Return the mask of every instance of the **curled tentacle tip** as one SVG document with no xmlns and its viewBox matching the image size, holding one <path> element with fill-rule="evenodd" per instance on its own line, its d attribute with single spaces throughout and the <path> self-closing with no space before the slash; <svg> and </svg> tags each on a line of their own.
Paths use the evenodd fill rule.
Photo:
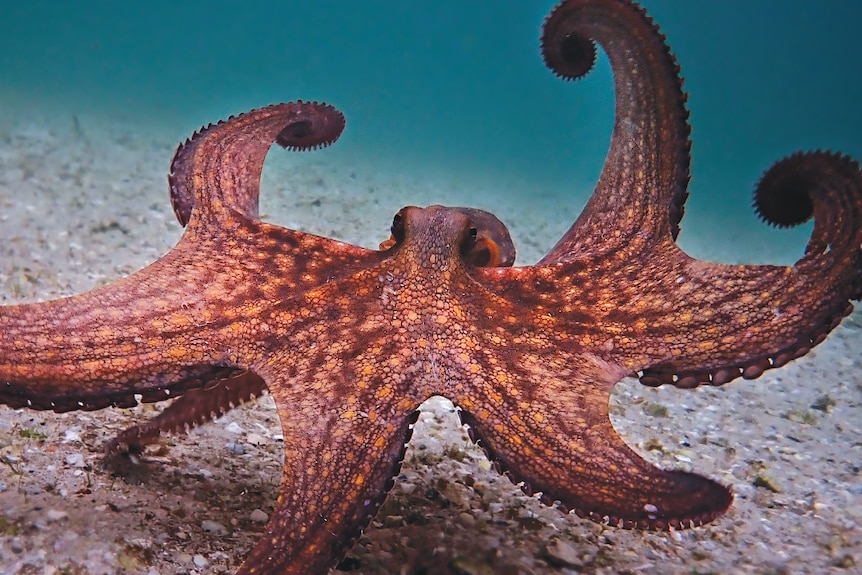
<svg viewBox="0 0 862 575">
<path fill-rule="evenodd" d="M 807 176 L 796 169 L 800 155 L 794 155 L 777 162 L 766 171 L 755 188 L 752 206 L 758 217 L 767 224 L 778 227 L 792 227 L 806 222 L 813 214 L 813 204 L 810 192 L 816 183 Z"/>
<path fill-rule="evenodd" d="M 591 71 L 595 64 L 597 56 L 597 49 L 594 41 L 586 37 L 573 33 L 554 33 L 555 31 L 548 27 L 548 23 L 552 23 L 553 14 L 546 22 L 542 39 L 541 47 L 543 59 L 547 67 L 556 75 L 565 80 L 574 80 L 582 77 Z"/>
<path fill-rule="evenodd" d="M 547 67 L 556 75 L 565 80 L 574 80 L 584 76 L 592 70 L 595 64 L 597 56 L 597 48 L 595 42 L 590 38 L 576 31 L 572 30 L 569 15 L 570 7 L 564 2 L 557 5 L 545 21 L 543 25 L 541 39 L 541 50 L 543 59 Z"/>
<path fill-rule="evenodd" d="M 303 151 L 325 147 L 333 143 L 341 134 L 345 126 L 345 116 L 333 106 L 322 103 L 298 101 L 292 104 L 293 115 L 286 125 L 277 135 L 276 141 L 281 147 L 293 151 Z"/>
<path fill-rule="evenodd" d="M 814 213 L 814 194 L 825 185 L 834 185 L 836 178 L 862 181 L 859 171 L 859 164 L 847 156 L 819 150 L 811 152 L 798 152 L 777 162 L 767 170 L 758 183 L 755 190 L 752 205 L 758 216 L 769 225 L 780 227 L 791 227 L 806 222 Z"/>
</svg>

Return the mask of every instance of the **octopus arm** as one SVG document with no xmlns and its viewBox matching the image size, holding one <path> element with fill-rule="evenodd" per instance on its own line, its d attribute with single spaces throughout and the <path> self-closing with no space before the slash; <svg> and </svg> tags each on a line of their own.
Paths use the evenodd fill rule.
<svg viewBox="0 0 862 575">
<path fill-rule="evenodd" d="M 238 233 L 226 238 L 200 238 L 192 244 L 186 235 L 174 250 L 146 268 L 111 285 L 82 294 L 49 302 L 0 307 L 0 402 L 11 406 L 62 411 L 136 405 L 138 393 L 145 402 L 169 399 L 192 389 L 215 386 L 219 381 L 239 374 L 260 357 L 262 342 L 288 335 L 293 326 L 288 320 L 276 326 L 275 317 L 285 317 L 273 311 L 268 323 L 264 310 L 280 307 L 294 309 L 305 301 L 306 294 L 344 272 L 379 260 L 381 253 L 235 216 Z M 189 410 L 190 424 L 199 417 L 195 410 Z M 299 325 L 297 312 L 292 323 Z"/>
<path fill-rule="evenodd" d="M 100 409 L 109 406 L 131 406 L 137 403 L 135 394 L 142 394 L 145 402 L 168 399 L 189 389 L 202 386 L 205 382 L 229 376 L 238 370 L 225 354 L 213 351 L 204 316 L 198 313 L 204 303 L 187 287 L 196 266 L 187 261 L 181 273 L 174 272 L 169 262 L 182 259 L 174 252 L 148 268 L 106 287 L 83 294 L 48 302 L 0 307 L 0 402 L 11 406 L 60 411 Z"/>
<path fill-rule="evenodd" d="M 287 390 L 302 388 L 294 382 L 282 381 L 268 374 L 266 378 L 278 406 L 284 438 L 284 468 L 278 501 L 263 535 L 236 574 L 269 573 L 292 574 L 325 573 L 337 563 L 376 513 L 394 483 L 394 476 L 398 474 L 417 414 L 416 410 L 404 410 L 399 407 L 400 400 L 393 397 L 377 401 L 365 411 L 359 406 L 326 403 L 319 395 L 291 393 Z"/>
<path fill-rule="evenodd" d="M 286 149 L 300 151 L 328 146 L 339 137 L 345 125 L 344 115 L 330 105 L 300 101 L 271 106 L 251 111 L 203 128 L 178 147 L 172 162 L 169 178 L 171 201 L 178 219 L 184 227 L 190 221 L 194 207 L 205 222 L 212 218 L 220 219 L 227 208 L 253 220 L 258 218 L 259 188 L 263 162 L 271 144 L 277 143 Z"/>
<path fill-rule="evenodd" d="M 627 370 L 589 353 L 576 353 L 510 343 L 498 351 L 490 344 L 483 352 L 492 371 L 491 380 L 496 386 L 464 386 L 467 391 L 452 393 L 452 401 L 461 408 L 461 420 L 470 427 L 470 437 L 483 448 L 498 469 L 529 494 L 541 491 L 541 500 L 548 505 L 558 502 L 561 508 L 598 522 L 626 528 L 661 530 L 697 526 L 712 521 L 729 507 L 732 497 L 727 488 L 709 479 L 687 472 L 662 470 L 647 462 L 625 445 L 608 420 L 608 403 L 611 386 L 626 374 Z"/>
<path fill-rule="evenodd" d="M 312 296 L 310 309 L 317 320 L 334 315 L 344 320 L 328 322 L 310 321 L 286 343 L 309 340 L 298 353 L 283 346 L 274 346 L 254 368 L 266 383 L 276 404 L 284 438 L 284 470 L 278 500 L 264 535 L 238 572 L 242 575 L 253 573 L 325 573 L 340 560 L 378 510 L 399 472 L 420 402 L 425 398 L 412 386 L 419 367 L 402 364 L 405 343 L 392 336 L 385 321 L 374 319 L 374 309 L 356 309 L 349 317 L 341 314 L 340 298 L 362 288 L 361 284 L 334 282 L 322 288 L 320 299 Z"/>
<path fill-rule="evenodd" d="M 186 433 L 192 428 L 222 416 L 229 410 L 264 394 L 267 388 L 263 380 L 252 372 L 243 372 L 238 375 L 207 382 L 204 387 L 190 390 L 167 406 L 160 414 L 145 423 L 129 427 L 112 439 L 106 447 L 109 452 L 125 451 L 140 453 L 145 445 L 155 443 L 162 435 L 172 433 Z"/>
<path fill-rule="evenodd" d="M 656 240 L 676 237 L 687 193 L 690 159 L 690 129 L 679 67 L 658 28 L 639 6 L 617 0 L 572 0 L 558 5 L 544 23 L 542 37 L 542 53 L 546 64 L 554 74 L 566 80 L 579 78 L 594 67 L 597 42 L 607 54 L 613 74 L 616 99 L 614 124 L 609 151 L 596 189 L 581 215 L 540 263 L 545 264 L 570 260 L 595 252 L 613 252 L 635 234 L 644 234 Z"/>
<path fill-rule="evenodd" d="M 664 294 L 664 311 L 653 307 L 649 315 L 630 309 L 646 321 L 651 336 L 671 343 L 673 359 L 649 366 L 640 378 L 643 383 L 654 385 L 669 383 L 685 388 L 704 383 L 720 385 L 738 377 L 755 378 L 766 369 L 777 367 L 805 354 L 824 339 L 853 309 L 852 301 L 862 296 L 862 173 L 857 162 L 825 151 L 793 155 L 775 164 L 763 177 L 755 193 L 755 209 L 767 223 L 781 226 L 796 225 L 814 216 L 814 228 L 803 257 L 793 266 L 739 266 L 711 264 L 678 256 L 673 264 L 657 263 L 654 270 L 664 266 L 666 275 L 659 293 Z"/>
</svg>

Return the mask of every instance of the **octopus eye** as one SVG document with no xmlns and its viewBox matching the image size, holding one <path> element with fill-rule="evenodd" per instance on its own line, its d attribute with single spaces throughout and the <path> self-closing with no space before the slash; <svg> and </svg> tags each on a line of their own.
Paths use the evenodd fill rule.
<svg viewBox="0 0 862 575">
<path fill-rule="evenodd" d="M 478 246 L 477 242 L 478 236 L 478 231 L 476 226 L 471 224 L 467 233 L 461 240 L 460 253 L 477 266 L 475 254 Z M 480 266 L 485 264 L 477 264 Z"/>
<path fill-rule="evenodd" d="M 404 226 L 403 217 L 399 211 L 393 218 L 391 229 L 392 238 L 397 242 L 403 241 L 405 235 L 404 230 Z"/>
</svg>

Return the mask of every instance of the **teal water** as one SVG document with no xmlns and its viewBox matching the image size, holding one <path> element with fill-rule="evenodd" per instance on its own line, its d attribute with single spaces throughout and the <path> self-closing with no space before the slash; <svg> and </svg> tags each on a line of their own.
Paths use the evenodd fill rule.
<svg viewBox="0 0 862 575">
<path fill-rule="evenodd" d="M 0 18 L 0 96 L 66 112 L 85 111 L 159 124 L 179 141 L 198 126 L 257 106 L 299 98 L 324 100 L 338 106 L 348 116 L 348 128 L 339 146 L 374 165 L 481 174 L 515 184 L 499 193 L 519 194 L 528 209 L 537 196 L 557 201 L 584 203 L 601 169 L 612 124 L 613 94 L 605 62 L 586 80 L 565 85 L 544 69 L 537 49 L 540 25 L 552 2 L 504 0 L 493 4 L 470 0 L 428 2 L 250 1 L 117 3 L 106 0 L 35 0 L 4 4 Z M 862 35 L 858 34 L 862 3 L 853 0 L 728 2 L 716 3 L 651 0 L 643 3 L 663 29 L 683 68 L 692 116 L 694 148 L 693 179 L 684 232 L 726 236 L 730 225 L 743 231 L 760 226 L 748 208 L 753 183 L 773 161 L 800 148 L 830 148 L 862 158 Z M 776 237 L 802 245 L 805 232 Z"/>
</svg>

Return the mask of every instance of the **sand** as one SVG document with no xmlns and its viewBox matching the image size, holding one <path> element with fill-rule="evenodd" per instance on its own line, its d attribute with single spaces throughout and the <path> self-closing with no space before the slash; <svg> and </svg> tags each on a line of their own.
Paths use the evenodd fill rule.
<svg viewBox="0 0 862 575">
<path fill-rule="evenodd" d="M 544 506 L 495 473 L 479 450 L 469 443 L 450 402 L 434 398 L 425 404 L 400 477 L 381 512 L 339 568 L 355 574 L 748 573 L 862 573 L 862 434 L 858 418 L 862 401 L 862 314 L 858 310 L 821 345 L 802 359 L 753 381 L 738 381 L 719 389 L 650 389 L 628 380 L 617 385 L 611 401 L 612 420 L 626 442 L 655 464 L 698 472 L 730 485 L 737 496 L 730 512 L 709 526 L 681 532 L 643 533 L 604 527 Z M 152 416 L 159 406 L 62 414 L 0 408 L 0 574 L 155 574 L 233 573 L 261 533 L 276 498 L 280 475 L 279 426 L 272 401 L 265 397 L 185 436 L 170 437 L 137 462 L 103 457 L 102 444 L 125 427 Z M 93 118 L 19 113 L 0 117 L 0 303 L 9 304 L 46 300 L 91 289 L 138 270 L 167 252 L 181 234 L 167 199 L 165 175 L 177 138 L 144 125 Z M 377 168 L 335 150 L 307 156 L 271 158 L 266 167 L 262 211 L 270 221 L 373 247 L 388 236 L 390 217 L 404 204 L 474 204 L 495 210 L 511 227 L 524 262 L 534 262 L 573 220 L 580 206 L 519 205 L 502 182 Z M 741 247 L 709 241 L 695 247 L 719 260 L 745 260 Z"/>
</svg>

